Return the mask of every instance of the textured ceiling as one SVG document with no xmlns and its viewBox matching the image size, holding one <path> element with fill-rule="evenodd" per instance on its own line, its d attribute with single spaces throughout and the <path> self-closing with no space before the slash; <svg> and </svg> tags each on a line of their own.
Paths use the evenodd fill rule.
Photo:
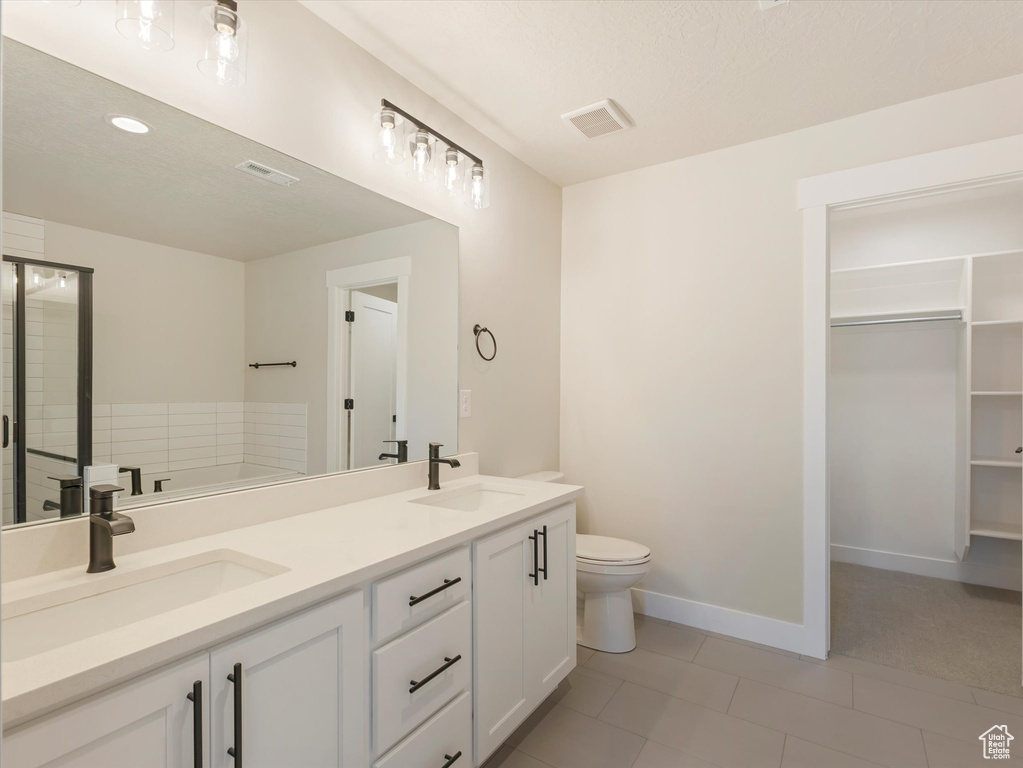
<svg viewBox="0 0 1023 768">
<path fill-rule="evenodd" d="M 21 44 L 5 38 L 3 49 L 3 198 L 4 210 L 244 262 L 428 219 L 425 214 Z M 233 168 L 247 159 L 256 161 L 299 178 L 301 182 L 285 189 Z M 133 115 L 154 127 L 148 135 L 129 135 L 106 124 L 105 114 Z"/>
<path fill-rule="evenodd" d="M 761 13 L 755 0 L 674 0 L 667 2 L 568 0 L 561 2 L 426 0 L 302 0 L 303 4 L 550 179 L 565 185 L 803 128 L 909 100 L 1023 72 L 1023 1 L 1011 0 L 794 0 L 787 4 Z M 637 124 L 634 129 L 588 142 L 563 123 L 559 115 L 607 97 L 616 101 Z"/>
</svg>

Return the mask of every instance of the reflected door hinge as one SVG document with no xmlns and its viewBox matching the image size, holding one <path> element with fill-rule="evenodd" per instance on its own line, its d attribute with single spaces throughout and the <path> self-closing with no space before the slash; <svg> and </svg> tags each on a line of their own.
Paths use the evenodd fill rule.
<svg viewBox="0 0 1023 768">
<path fill-rule="evenodd" d="M 354 322 L 355 318 L 355 312 L 352 310 L 345 310 L 345 322 Z"/>
<path fill-rule="evenodd" d="M 354 410 L 354 399 L 346 398 L 344 401 L 344 410 Z"/>
</svg>

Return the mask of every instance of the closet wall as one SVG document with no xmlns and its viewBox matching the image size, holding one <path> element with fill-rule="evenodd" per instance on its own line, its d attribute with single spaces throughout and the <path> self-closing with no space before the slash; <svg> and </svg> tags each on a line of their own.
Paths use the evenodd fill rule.
<svg viewBox="0 0 1023 768">
<path fill-rule="evenodd" d="M 1023 216 L 1023 183 L 1011 183 L 835 212 L 831 228 L 831 314 L 830 439 L 832 559 L 1020 590 L 1023 529 L 1023 464 L 1015 451 L 1023 442 Z"/>
</svg>

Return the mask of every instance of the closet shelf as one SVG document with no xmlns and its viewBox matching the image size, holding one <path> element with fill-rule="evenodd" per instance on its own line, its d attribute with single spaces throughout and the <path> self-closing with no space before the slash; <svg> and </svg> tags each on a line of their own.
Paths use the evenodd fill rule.
<svg viewBox="0 0 1023 768">
<path fill-rule="evenodd" d="M 1023 468 L 1023 463 L 1020 456 L 1006 457 L 987 457 L 979 456 L 971 459 L 971 465 L 978 466 L 1018 468 Z"/>
<path fill-rule="evenodd" d="M 975 521 L 970 530 L 971 535 L 1013 540 L 1023 541 L 1023 525 L 1019 524 L 996 522 Z"/>
<path fill-rule="evenodd" d="M 858 266 L 832 269 L 831 274 L 843 274 L 919 265 L 938 264 L 960 261 L 973 258 L 983 258 L 993 256 L 1005 256 L 1023 253 L 1023 249 L 1011 249 L 1005 250 L 957 255 L 924 259 Z"/>
<path fill-rule="evenodd" d="M 971 394 L 976 397 L 1018 397 L 1023 396 L 1023 391 L 1009 390 L 1004 391 L 973 391 Z"/>
</svg>

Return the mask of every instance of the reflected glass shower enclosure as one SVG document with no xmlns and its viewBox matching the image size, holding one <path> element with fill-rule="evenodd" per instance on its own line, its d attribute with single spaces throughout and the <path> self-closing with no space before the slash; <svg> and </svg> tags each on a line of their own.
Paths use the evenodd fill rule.
<svg viewBox="0 0 1023 768">
<path fill-rule="evenodd" d="M 35 522 L 80 514 L 81 509 L 62 509 L 60 478 L 81 477 L 92 456 L 92 361 L 93 269 L 4 254 L 0 279 L 0 296 L 2 300 L 2 423 L 3 525 Z"/>
</svg>

